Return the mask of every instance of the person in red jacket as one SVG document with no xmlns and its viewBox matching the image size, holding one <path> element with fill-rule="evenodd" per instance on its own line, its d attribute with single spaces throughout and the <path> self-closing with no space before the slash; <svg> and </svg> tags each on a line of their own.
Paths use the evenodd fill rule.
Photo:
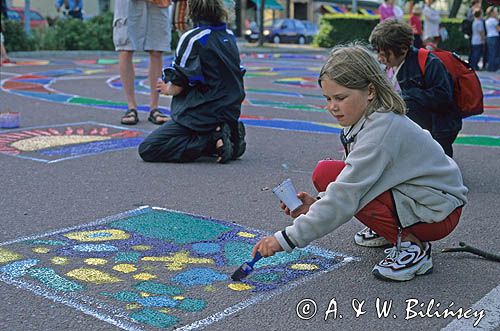
<svg viewBox="0 0 500 331">
<path fill-rule="evenodd" d="M 422 48 L 423 46 L 422 35 L 423 30 L 422 27 L 422 21 L 421 17 L 422 11 L 421 7 L 417 5 L 415 5 L 412 10 L 412 11 L 411 15 L 409 19 L 409 23 L 413 30 L 414 40 L 413 44 L 415 48 Z"/>
</svg>

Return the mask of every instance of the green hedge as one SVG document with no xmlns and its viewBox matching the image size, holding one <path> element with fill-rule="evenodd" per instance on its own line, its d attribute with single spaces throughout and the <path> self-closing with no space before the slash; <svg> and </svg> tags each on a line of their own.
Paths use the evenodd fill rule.
<svg viewBox="0 0 500 331">
<path fill-rule="evenodd" d="M 342 44 L 353 41 L 362 41 L 367 42 L 371 32 L 375 26 L 379 23 L 379 18 L 375 16 L 356 14 L 325 14 L 320 21 L 320 31 L 314 40 L 314 44 L 321 47 L 329 48 L 338 44 Z M 442 49 L 452 50 L 460 54 L 469 54 L 469 41 L 464 38 L 463 34 L 460 30 L 461 19 L 456 19 L 442 18 L 442 23 L 446 28 L 449 35 L 449 39 L 439 45 Z"/>
</svg>

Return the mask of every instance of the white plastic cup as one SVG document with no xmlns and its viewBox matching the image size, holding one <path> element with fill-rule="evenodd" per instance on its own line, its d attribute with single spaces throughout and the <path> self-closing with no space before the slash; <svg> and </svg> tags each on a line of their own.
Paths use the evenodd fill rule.
<svg viewBox="0 0 500 331">
<path fill-rule="evenodd" d="M 291 180 L 292 179 L 287 179 L 272 190 L 275 195 L 292 211 L 296 210 L 298 208 L 302 205 L 302 201 L 297 197 L 297 193 L 295 188 Z"/>
</svg>

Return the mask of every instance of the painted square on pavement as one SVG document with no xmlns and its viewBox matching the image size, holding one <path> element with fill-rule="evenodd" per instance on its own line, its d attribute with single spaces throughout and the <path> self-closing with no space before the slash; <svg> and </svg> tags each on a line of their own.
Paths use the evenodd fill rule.
<svg viewBox="0 0 500 331">
<path fill-rule="evenodd" d="M 269 234 L 229 222 L 158 208 L 142 207 L 135 210 L 112 216 L 85 225 L 30 237 L 22 238 L 0 244 L 0 280 L 10 284 L 72 307 L 127 330 L 164 329 L 180 328 L 189 330 L 208 325 L 249 306 L 263 301 L 343 265 L 353 259 L 342 254 L 325 250 L 312 246 L 289 253 L 282 252 L 272 257 L 263 259 L 256 263 L 254 272 L 240 283 L 232 281 L 230 276 L 241 264 L 250 259 L 252 247 L 263 236 Z"/>
<path fill-rule="evenodd" d="M 52 163 L 74 158 L 106 152 L 137 147 L 144 138 L 146 134 L 142 131 L 116 126 L 92 122 L 85 122 L 81 123 L 76 123 L 28 128 L 4 131 L 0 131 L 0 153 L 47 163 Z"/>
</svg>

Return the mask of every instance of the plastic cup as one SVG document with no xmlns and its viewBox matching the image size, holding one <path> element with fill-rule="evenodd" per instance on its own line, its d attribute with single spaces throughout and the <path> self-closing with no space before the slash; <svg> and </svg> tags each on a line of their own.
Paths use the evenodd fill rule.
<svg viewBox="0 0 500 331">
<path fill-rule="evenodd" d="M 12 128 L 18 128 L 20 124 L 20 113 L 18 112 L 4 112 L 0 113 L 0 128 L 7 128 L 5 129 Z"/>
<path fill-rule="evenodd" d="M 275 195 L 292 211 L 296 210 L 298 208 L 302 205 L 302 201 L 297 197 L 297 193 L 295 188 L 291 180 L 292 179 L 287 179 L 272 190 Z"/>
</svg>

